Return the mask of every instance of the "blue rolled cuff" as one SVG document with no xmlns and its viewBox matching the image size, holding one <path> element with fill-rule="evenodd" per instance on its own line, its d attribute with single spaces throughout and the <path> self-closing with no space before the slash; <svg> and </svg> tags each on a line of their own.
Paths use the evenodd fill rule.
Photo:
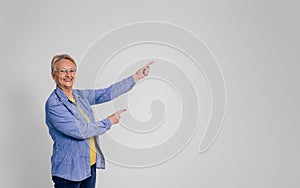
<svg viewBox="0 0 300 188">
<path fill-rule="evenodd" d="M 106 130 L 109 130 L 110 129 L 112 124 L 111 123 L 109 119 L 110 118 L 105 118 L 102 122 L 104 123 Z"/>
</svg>

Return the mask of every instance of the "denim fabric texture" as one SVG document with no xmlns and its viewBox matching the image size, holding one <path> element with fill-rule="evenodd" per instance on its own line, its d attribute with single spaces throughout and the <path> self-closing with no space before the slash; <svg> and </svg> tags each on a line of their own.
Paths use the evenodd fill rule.
<svg viewBox="0 0 300 188">
<path fill-rule="evenodd" d="M 81 181 L 72 181 L 61 178 L 56 176 L 52 176 L 52 179 L 54 183 L 54 187 L 57 188 L 94 188 L 96 184 L 96 165 L 92 165 L 91 168 L 91 176 Z"/>
<path fill-rule="evenodd" d="M 73 89 L 73 94 L 76 100 L 76 104 L 71 102 L 58 86 L 50 95 L 45 104 L 45 109 L 46 123 L 49 129 L 49 133 L 53 141 L 53 149 L 51 159 L 51 170 L 52 176 L 54 176 L 73 181 L 81 181 L 91 176 L 90 163 L 90 154 L 89 137 L 95 137 L 97 153 L 96 169 L 105 169 L 105 160 L 100 148 L 99 136 L 105 133 L 111 126 L 110 120 L 106 118 L 100 121 L 95 122 L 95 120 L 91 105 L 99 104 L 110 101 L 115 98 L 128 91 L 136 84 L 132 76 L 129 77 L 106 88 L 93 90 L 94 89 L 81 90 Z M 91 122 L 89 124 L 86 119 L 79 111 L 76 105 L 80 105 L 85 114 L 90 118 Z"/>
</svg>

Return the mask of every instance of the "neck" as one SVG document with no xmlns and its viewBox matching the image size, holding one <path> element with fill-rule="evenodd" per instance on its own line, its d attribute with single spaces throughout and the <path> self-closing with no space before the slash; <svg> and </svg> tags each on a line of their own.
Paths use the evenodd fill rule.
<svg viewBox="0 0 300 188">
<path fill-rule="evenodd" d="M 60 88 L 63 92 L 69 99 L 73 99 L 72 88 Z"/>
</svg>

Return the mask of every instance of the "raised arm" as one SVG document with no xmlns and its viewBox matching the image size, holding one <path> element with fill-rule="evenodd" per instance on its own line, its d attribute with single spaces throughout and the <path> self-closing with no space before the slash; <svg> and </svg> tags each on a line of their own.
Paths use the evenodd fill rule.
<svg viewBox="0 0 300 188">
<path fill-rule="evenodd" d="M 135 74 L 116 83 L 111 85 L 108 87 L 103 89 L 89 90 L 83 90 L 84 94 L 85 95 L 86 95 L 90 105 L 98 104 L 106 102 L 112 100 L 117 97 L 131 90 L 135 83 L 149 75 L 150 67 L 154 62 L 155 61 L 151 61 L 151 62 L 147 64 L 141 68 L 137 70 Z"/>
</svg>

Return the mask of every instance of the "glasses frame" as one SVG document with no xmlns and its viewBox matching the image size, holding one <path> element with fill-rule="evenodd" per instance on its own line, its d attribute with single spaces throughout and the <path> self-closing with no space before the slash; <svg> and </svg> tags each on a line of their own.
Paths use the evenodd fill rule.
<svg viewBox="0 0 300 188">
<path fill-rule="evenodd" d="M 76 74 L 77 70 L 76 68 L 72 68 L 68 69 L 56 69 L 52 72 L 57 72 L 62 75 L 65 75 L 69 73 L 69 74 L 74 75 Z"/>
</svg>

